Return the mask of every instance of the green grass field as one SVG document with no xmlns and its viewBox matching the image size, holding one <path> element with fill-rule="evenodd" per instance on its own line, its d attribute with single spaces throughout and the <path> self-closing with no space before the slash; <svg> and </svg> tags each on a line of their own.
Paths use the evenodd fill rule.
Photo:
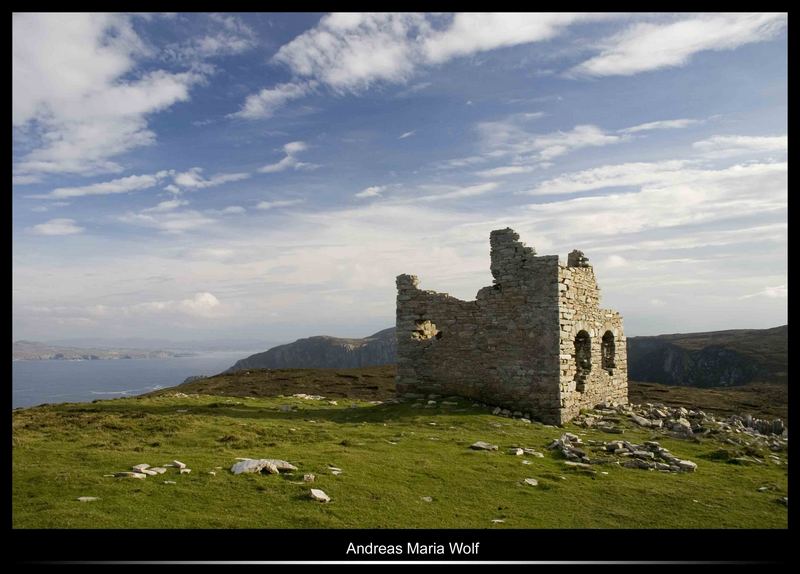
<svg viewBox="0 0 800 574">
<path fill-rule="evenodd" d="M 18 528 L 787 528 L 787 508 L 777 500 L 788 493 L 787 452 L 779 452 L 782 463 L 739 465 L 722 460 L 734 447 L 711 438 L 695 441 L 666 438 L 626 425 L 624 434 L 608 434 L 567 425 L 563 429 L 494 416 L 462 399 L 458 405 L 414 409 L 410 403 L 373 405 L 364 400 L 338 398 L 338 404 L 284 397 L 174 396 L 175 389 L 153 396 L 21 409 L 13 412 L 13 527 Z M 658 440 L 677 456 L 697 462 L 697 472 L 677 474 L 626 468 L 614 464 L 596 465 L 597 475 L 566 467 L 559 455 L 545 447 L 566 430 L 585 440 Z M 229 470 L 237 457 L 286 459 L 300 469 L 292 475 L 232 475 Z M 177 458 L 188 465 L 192 474 L 180 475 L 176 469 L 143 480 L 103 477 L 143 462 L 156 467 Z M 510 446 L 531 447 L 544 453 L 544 458 L 508 455 Z M 480 439 L 500 446 L 499 452 L 473 451 L 468 446 Z M 327 505 L 309 499 L 310 487 L 322 489 L 333 499 Z M 304 472 L 317 475 L 314 484 L 302 483 Z M 329 464 L 344 470 L 338 477 L 329 473 Z M 78 502 L 80 496 L 100 497 L 96 502 Z M 538 479 L 538 487 L 522 484 L 528 477 Z M 296 405 L 297 411 L 281 412 L 280 405 Z"/>
</svg>

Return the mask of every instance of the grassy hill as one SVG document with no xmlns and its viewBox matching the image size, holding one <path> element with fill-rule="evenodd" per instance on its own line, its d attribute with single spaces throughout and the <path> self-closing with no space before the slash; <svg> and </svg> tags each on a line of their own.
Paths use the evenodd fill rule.
<svg viewBox="0 0 800 574">
<path fill-rule="evenodd" d="M 702 528 L 787 528 L 787 508 L 777 501 L 788 492 L 787 452 L 778 452 L 781 464 L 770 462 L 767 453 L 730 445 L 717 435 L 690 440 L 665 437 L 622 420 L 623 435 L 569 425 L 561 428 L 495 416 L 468 401 L 373 404 L 392 393 L 392 366 L 365 369 L 331 370 L 254 371 L 200 380 L 145 396 L 77 404 L 51 405 L 13 411 L 12 522 L 15 528 Z M 636 442 L 655 439 L 679 457 L 699 464 L 696 473 L 666 473 L 623 467 L 612 463 L 595 465 L 596 473 L 566 466 L 559 454 L 545 447 L 567 430 L 587 441 L 625 440 Z M 228 471 L 238 457 L 285 459 L 299 468 L 293 475 L 233 475 Z M 142 480 L 105 477 L 144 462 L 156 467 L 176 458 L 193 470 L 181 476 L 176 469 Z M 510 446 L 530 447 L 545 454 L 541 457 L 508 455 Z M 500 446 L 498 451 L 474 451 L 468 447 L 479 439 Z M 332 498 L 328 504 L 309 499 L 310 487 L 322 489 Z M 735 455 L 758 455 L 765 463 L 733 464 Z M 325 395 L 325 401 L 277 395 L 301 393 Z M 316 474 L 314 483 L 302 482 L 306 473 Z M 524 478 L 537 478 L 538 486 L 524 485 Z M 92 502 L 77 502 L 82 495 L 100 498 Z M 341 468 L 341 474 L 332 474 L 330 466 Z"/>
</svg>

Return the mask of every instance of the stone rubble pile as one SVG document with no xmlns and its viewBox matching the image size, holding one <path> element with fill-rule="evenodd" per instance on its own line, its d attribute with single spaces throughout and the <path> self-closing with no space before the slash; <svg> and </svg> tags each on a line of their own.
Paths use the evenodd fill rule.
<svg viewBox="0 0 800 574">
<path fill-rule="evenodd" d="M 303 393 L 298 393 L 291 395 L 291 396 L 295 398 L 299 398 L 309 400 L 323 400 L 326 398 L 325 397 L 318 395 L 311 395 Z"/>
<path fill-rule="evenodd" d="M 694 472 L 698 465 L 692 461 L 681 459 L 655 441 L 646 441 L 640 445 L 624 440 L 605 442 L 591 441 L 594 451 L 605 456 L 590 459 L 585 449 L 579 447 L 584 444 L 579 437 L 571 433 L 565 433 L 548 445 L 547 449 L 559 451 L 566 460 L 565 464 L 582 468 L 590 468 L 590 464 L 619 464 L 628 468 L 650 469 L 668 472 Z"/>
<path fill-rule="evenodd" d="M 716 416 L 698 409 L 687 409 L 683 407 L 670 407 L 660 403 L 632 404 L 622 405 L 612 401 L 599 404 L 593 409 L 584 412 L 571 421 L 578 426 L 615 432 L 612 428 L 621 422 L 621 417 L 626 417 L 639 426 L 662 431 L 676 438 L 687 438 L 719 433 L 744 434 L 752 438 L 759 439 L 761 444 L 775 450 L 784 450 L 788 444 L 788 429 L 780 418 L 771 421 L 755 418 L 750 415 L 732 415 L 726 418 Z M 622 431 L 617 427 L 616 432 Z"/>
</svg>

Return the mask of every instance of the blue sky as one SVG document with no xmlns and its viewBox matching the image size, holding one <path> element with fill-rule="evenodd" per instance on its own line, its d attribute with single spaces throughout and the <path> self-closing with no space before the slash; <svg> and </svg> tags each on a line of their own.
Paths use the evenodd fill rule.
<svg viewBox="0 0 800 574">
<path fill-rule="evenodd" d="M 627 335 L 773 326 L 787 322 L 787 18 L 785 14 L 268 14 L 30 14 L 13 15 L 13 153 L 13 339 L 49 340 L 76 337 L 146 337 L 176 340 L 238 338 L 284 341 L 317 334 L 364 336 L 394 323 L 396 274 L 418 274 L 422 286 L 471 301 L 480 287 L 490 284 L 488 241 L 490 230 L 510 226 L 541 255 L 582 249 L 595 267 L 605 306 L 623 313 Z"/>
</svg>

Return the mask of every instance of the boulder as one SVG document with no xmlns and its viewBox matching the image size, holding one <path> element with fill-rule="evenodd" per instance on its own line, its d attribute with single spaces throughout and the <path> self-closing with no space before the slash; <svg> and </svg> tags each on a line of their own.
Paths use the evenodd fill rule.
<svg viewBox="0 0 800 574">
<path fill-rule="evenodd" d="M 232 474 L 253 473 L 261 472 L 265 468 L 268 473 L 275 474 L 284 471 L 296 470 L 298 468 L 284 460 L 274 459 L 247 459 L 234 464 L 231 468 Z"/>
<path fill-rule="evenodd" d="M 499 448 L 497 445 L 493 445 L 483 441 L 478 441 L 473 444 L 469 447 L 475 450 L 490 450 L 495 451 Z"/>
<path fill-rule="evenodd" d="M 319 489 L 310 489 L 310 497 L 314 500 L 326 503 L 330 501 L 330 497 L 323 491 Z"/>
</svg>

